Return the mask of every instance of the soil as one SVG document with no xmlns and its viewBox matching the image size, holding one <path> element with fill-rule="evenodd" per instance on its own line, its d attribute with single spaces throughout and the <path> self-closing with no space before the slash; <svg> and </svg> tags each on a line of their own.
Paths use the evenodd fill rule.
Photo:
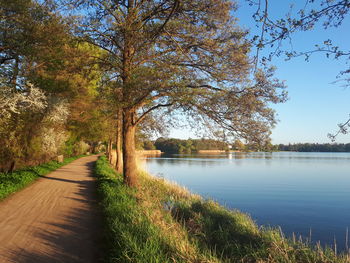
<svg viewBox="0 0 350 263">
<path fill-rule="evenodd" d="M 97 156 L 87 156 L 79 159 L 39 179 L 34 183 L 23 190 L 11 196 L 0 203 L 0 263 L 10 262 L 23 263 L 59 263 L 100 262 L 99 248 L 101 228 L 101 222 L 96 199 L 96 192 L 95 181 L 92 175 L 93 163 L 97 160 Z"/>
</svg>

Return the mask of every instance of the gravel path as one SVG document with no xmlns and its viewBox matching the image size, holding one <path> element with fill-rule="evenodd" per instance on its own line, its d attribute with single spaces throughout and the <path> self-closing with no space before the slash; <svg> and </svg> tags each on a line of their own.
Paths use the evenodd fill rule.
<svg viewBox="0 0 350 263">
<path fill-rule="evenodd" d="M 23 263 L 53 263 L 60 262 L 64 263 L 93 262 L 99 262 L 98 249 L 100 226 L 99 213 L 97 207 L 94 178 L 92 176 L 92 165 L 97 160 L 97 156 L 89 156 L 78 159 L 39 179 L 33 184 L 21 191 L 6 199 L 0 203 L 0 263 L 10 262 Z"/>
</svg>

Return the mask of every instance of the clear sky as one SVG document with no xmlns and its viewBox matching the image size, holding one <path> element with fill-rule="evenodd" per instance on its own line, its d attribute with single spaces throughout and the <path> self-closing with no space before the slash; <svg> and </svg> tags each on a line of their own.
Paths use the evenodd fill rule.
<svg viewBox="0 0 350 263">
<path fill-rule="evenodd" d="M 337 130 L 337 124 L 344 121 L 349 117 L 350 111 L 350 87 L 345 88 L 339 83 L 334 83 L 339 72 L 345 69 L 349 66 L 344 59 L 336 60 L 326 58 L 325 54 L 317 53 L 312 56 L 307 63 L 303 57 L 295 58 L 285 62 L 285 57 L 275 58 L 272 62 L 277 68 L 276 77 L 285 81 L 288 87 L 289 99 L 286 103 L 272 106 L 277 111 L 279 122 L 273 130 L 271 135 L 273 143 L 319 142 L 320 143 L 330 142 L 326 135 Z M 338 45 L 346 50 L 350 48 L 350 17 L 348 17 L 340 28 L 332 28 L 325 30 L 320 26 L 316 27 L 313 31 L 301 32 L 294 35 L 293 40 L 293 48 L 297 51 L 302 51 L 311 50 L 315 44 L 321 43 L 327 39 L 332 39 L 333 43 Z M 256 33 L 255 23 L 251 17 L 255 9 L 249 6 L 246 1 L 240 0 L 239 3 L 240 8 L 235 14 L 239 19 L 240 26 L 251 30 L 252 34 Z M 305 3 L 305 0 L 284 1 L 278 0 L 269 0 L 269 13 L 273 16 L 282 16 L 288 12 L 291 2 L 295 3 L 295 10 L 299 9 L 300 5 Z M 170 137 L 182 138 L 195 137 L 191 130 L 171 130 Z M 337 137 L 337 142 L 350 143 L 350 135 L 341 135 Z M 284 47 L 289 47 L 287 41 Z"/>
</svg>

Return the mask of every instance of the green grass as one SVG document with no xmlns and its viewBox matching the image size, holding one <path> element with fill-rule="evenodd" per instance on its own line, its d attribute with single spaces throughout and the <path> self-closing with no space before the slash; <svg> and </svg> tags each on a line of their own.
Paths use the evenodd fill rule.
<svg viewBox="0 0 350 263">
<path fill-rule="evenodd" d="M 98 189 L 105 217 L 105 262 L 133 262 L 137 263 L 196 262 L 207 263 L 211 262 L 234 263 L 238 262 L 295 263 L 343 263 L 350 262 L 349 255 L 336 255 L 331 248 L 323 249 L 319 246 L 311 246 L 310 244 L 286 239 L 278 229 L 269 229 L 259 228 L 249 216 L 238 211 L 229 210 L 210 200 L 204 200 L 199 196 L 191 194 L 185 189 L 158 178 L 154 178 L 142 172 L 139 177 L 140 184 L 137 191 L 124 186 L 122 182 L 122 176 L 117 174 L 109 165 L 105 157 L 101 157 L 96 163 L 95 172 L 98 182 Z"/>
<path fill-rule="evenodd" d="M 76 159 L 77 159 L 83 156 L 78 156 L 76 157 L 65 158 L 63 163 L 59 163 L 55 161 L 52 161 L 38 166 L 30 167 L 9 173 L 0 173 L 0 200 L 1 200 L 18 191 L 22 189 L 28 185 L 41 176 L 45 175 L 71 162 Z"/>
<path fill-rule="evenodd" d="M 95 172 L 98 182 L 98 190 L 105 217 L 105 237 L 107 254 L 105 260 L 107 262 L 157 262 L 161 263 L 172 262 L 170 259 L 173 252 L 171 248 L 159 233 L 157 227 L 148 219 L 139 205 L 137 200 L 135 191 L 123 185 L 121 176 L 116 174 L 115 172 L 108 164 L 105 157 L 101 157 L 97 162 L 95 168 Z"/>
</svg>

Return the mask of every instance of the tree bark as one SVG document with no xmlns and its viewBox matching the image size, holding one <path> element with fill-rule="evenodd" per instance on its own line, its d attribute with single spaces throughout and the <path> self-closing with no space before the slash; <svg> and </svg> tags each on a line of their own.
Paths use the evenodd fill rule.
<svg viewBox="0 0 350 263">
<path fill-rule="evenodd" d="M 133 109 L 124 109 L 123 112 L 123 151 L 124 165 L 123 169 L 124 181 L 125 184 L 131 187 L 137 187 L 137 169 L 136 162 L 135 139 L 135 135 L 136 125 L 134 124 L 135 110 Z"/>
<path fill-rule="evenodd" d="M 123 169 L 124 183 L 131 187 L 137 187 L 137 174 L 135 150 L 135 133 L 136 125 L 134 122 L 136 111 L 134 108 L 126 107 L 122 109 L 122 133 Z M 124 35 L 124 43 L 122 55 L 122 72 L 121 76 L 123 81 L 122 92 L 122 100 L 126 105 L 130 104 L 133 99 L 133 87 L 131 83 L 132 59 L 134 51 L 133 34 L 135 34 L 134 25 L 134 0 L 128 0 L 126 22 L 127 27 L 125 28 Z"/>
<path fill-rule="evenodd" d="M 8 171 L 8 173 L 11 173 L 15 170 L 16 162 L 17 161 L 13 160 L 10 165 L 10 167 Z"/>
<path fill-rule="evenodd" d="M 108 152 L 108 159 L 110 164 L 111 164 L 112 158 L 112 139 L 109 139 L 108 144 L 107 150 Z"/>
<path fill-rule="evenodd" d="M 123 160 L 122 143 L 122 128 L 123 124 L 122 117 L 122 110 L 118 110 L 117 132 L 116 137 L 116 171 L 119 173 L 123 173 Z"/>
<path fill-rule="evenodd" d="M 16 56 L 14 65 L 13 70 L 13 74 L 11 79 L 10 82 L 14 89 L 15 91 L 17 86 L 17 81 L 19 73 L 19 58 L 20 57 Z"/>
</svg>

